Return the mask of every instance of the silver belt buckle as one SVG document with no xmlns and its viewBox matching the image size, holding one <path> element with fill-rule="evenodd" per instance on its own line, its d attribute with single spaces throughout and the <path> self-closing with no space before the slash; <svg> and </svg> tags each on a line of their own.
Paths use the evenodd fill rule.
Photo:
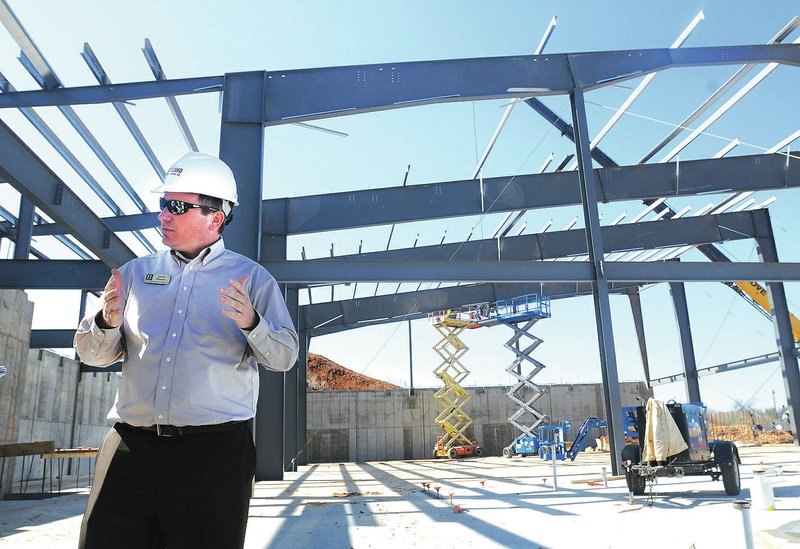
<svg viewBox="0 0 800 549">
<path fill-rule="evenodd" d="M 157 436 L 161 437 L 162 436 L 172 436 L 174 435 L 169 435 L 165 433 L 162 434 L 161 427 L 161 425 L 160 424 L 156 424 L 156 428 Z"/>
</svg>

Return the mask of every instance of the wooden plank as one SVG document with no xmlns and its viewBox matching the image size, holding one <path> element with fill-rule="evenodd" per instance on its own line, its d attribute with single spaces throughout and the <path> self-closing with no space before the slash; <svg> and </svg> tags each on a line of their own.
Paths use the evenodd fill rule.
<svg viewBox="0 0 800 549">
<path fill-rule="evenodd" d="M 74 458 L 81 458 L 88 457 L 93 458 L 97 456 L 98 448 L 84 448 L 82 449 L 56 449 L 54 452 L 42 454 L 42 459 Z"/>
<path fill-rule="evenodd" d="M 4 444 L 0 445 L 0 458 L 44 454 L 54 451 L 55 445 L 54 441 L 42 441 L 40 442 L 19 443 L 11 444 Z"/>
</svg>

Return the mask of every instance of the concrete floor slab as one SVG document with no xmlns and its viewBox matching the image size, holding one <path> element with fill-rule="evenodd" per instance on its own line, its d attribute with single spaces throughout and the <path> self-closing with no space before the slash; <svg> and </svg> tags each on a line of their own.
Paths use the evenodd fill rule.
<svg viewBox="0 0 800 549">
<path fill-rule="evenodd" d="M 733 500 L 749 498 L 754 470 L 765 469 L 776 499 L 775 511 L 749 511 L 755 547 L 786 547 L 800 543 L 800 448 L 792 446 L 741 447 L 743 491 L 739 498 L 726 497 L 721 482 L 703 476 L 661 480 L 653 487 L 652 506 L 647 506 L 649 496 L 638 496 L 631 505 L 624 479 L 610 479 L 605 487 L 602 481 L 603 467 L 610 478 L 609 454 L 583 452 L 575 462 L 557 462 L 557 490 L 553 487 L 552 465 L 537 458 L 395 461 L 355 463 L 313 464 L 285 474 L 285 481 L 257 483 L 252 501 L 246 546 L 250 549 L 315 547 L 324 549 L 421 546 L 454 547 L 630 547 L 648 543 L 650 547 L 745 548 L 742 512 L 734 508 Z M 84 487 L 75 493 L 45 500 L 0 502 L 0 547 L 74 548 L 88 491 Z"/>
</svg>

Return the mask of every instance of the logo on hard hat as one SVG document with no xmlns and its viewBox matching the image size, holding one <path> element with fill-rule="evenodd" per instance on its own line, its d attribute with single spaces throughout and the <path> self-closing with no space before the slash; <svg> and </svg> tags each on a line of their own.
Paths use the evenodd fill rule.
<svg viewBox="0 0 800 549">
<path fill-rule="evenodd" d="M 180 176 L 183 170 L 183 168 L 177 167 L 171 167 L 168 172 L 167 175 L 178 176 Z"/>
</svg>

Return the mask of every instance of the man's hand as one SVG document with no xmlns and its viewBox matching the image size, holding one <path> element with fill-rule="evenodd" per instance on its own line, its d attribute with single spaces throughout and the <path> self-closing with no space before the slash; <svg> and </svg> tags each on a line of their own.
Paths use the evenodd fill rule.
<svg viewBox="0 0 800 549">
<path fill-rule="evenodd" d="M 238 280 L 229 279 L 228 283 L 231 288 L 220 288 L 219 291 L 222 295 L 219 300 L 227 307 L 221 310 L 222 314 L 227 317 L 232 319 L 241 330 L 251 330 L 255 328 L 259 320 L 259 318 L 254 309 L 249 296 L 244 287 L 244 284 L 249 277 L 243 274 Z"/>
<path fill-rule="evenodd" d="M 102 322 L 106 326 L 99 326 L 105 329 L 118 327 L 122 324 L 124 307 L 125 303 L 122 294 L 123 279 L 121 273 L 116 269 L 112 269 L 112 274 L 104 289 L 101 299 L 103 299 Z"/>
</svg>

